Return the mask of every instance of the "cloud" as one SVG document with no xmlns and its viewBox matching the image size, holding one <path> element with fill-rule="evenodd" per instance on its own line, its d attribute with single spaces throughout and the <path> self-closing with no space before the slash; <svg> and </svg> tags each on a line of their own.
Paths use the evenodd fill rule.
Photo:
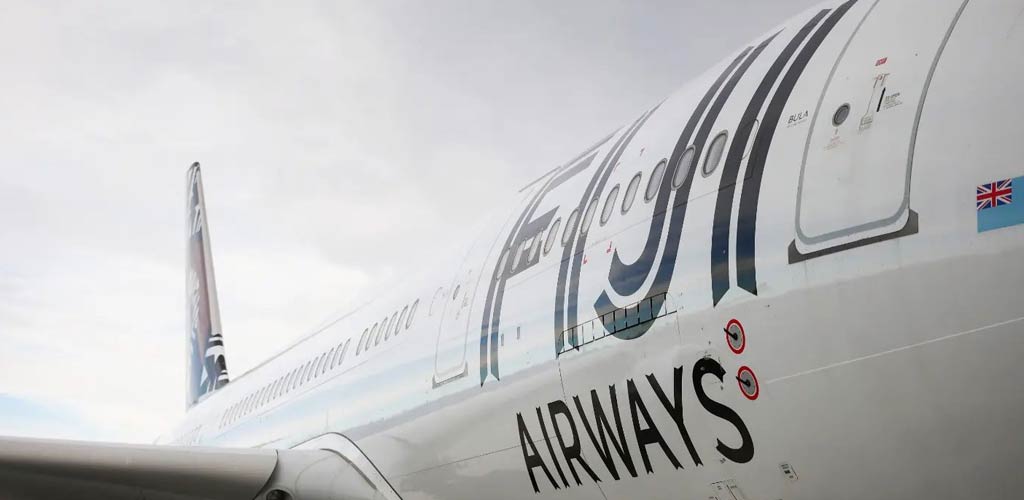
<svg viewBox="0 0 1024 500">
<path fill-rule="evenodd" d="M 808 0 L 695 2 L 489 2 L 450 0 L 438 2 L 173 3 L 142 1 L 91 3 L 8 2 L 0 22 L 0 60 L 6 75 L 0 94 L 0 132 L 5 139 L 0 155 L 0 340 L 0 388 L 18 401 L 0 409 L 8 418 L 0 432 L 35 434 L 31 414 L 66 412 L 69 420 L 46 419 L 46 429 L 68 423 L 68 436 L 148 441 L 182 414 L 184 386 L 184 169 L 193 161 L 202 161 L 229 366 L 233 374 L 245 371 L 336 313 L 434 266 L 480 234 L 479 221 L 502 220 L 519 201 L 515 191 L 625 122 L 746 41 L 809 4 Z"/>
</svg>

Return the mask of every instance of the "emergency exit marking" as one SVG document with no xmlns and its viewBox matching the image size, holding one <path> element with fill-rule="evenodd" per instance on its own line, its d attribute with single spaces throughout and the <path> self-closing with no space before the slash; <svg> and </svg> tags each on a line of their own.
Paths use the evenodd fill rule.
<svg viewBox="0 0 1024 500">
<path fill-rule="evenodd" d="M 784 463 L 780 463 L 780 469 L 785 477 L 791 481 L 797 481 L 798 477 L 796 473 L 794 468 L 788 463 L 782 462 Z"/>
</svg>

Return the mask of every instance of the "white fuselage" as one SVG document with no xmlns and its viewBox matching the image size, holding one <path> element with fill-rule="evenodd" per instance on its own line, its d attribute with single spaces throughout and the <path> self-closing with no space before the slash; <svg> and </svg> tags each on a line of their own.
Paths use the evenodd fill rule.
<svg viewBox="0 0 1024 500">
<path fill-rule="evenodd" d="M 330 432 L 354 442 L 403 499 L 552 498 L 774 500 L 1012 498 L 1024 491 L 1024 477 L 1015 470 L 1024 460 L 1024 392 L 1015 382 L 1024 351 L 1024 225 L 979 232 L 978 185 L 1024 175 L 1024 142 L 1018 136 L 1024 77 L 1024 2 L 1007 0 L 861 0 L 828 3 L 767 34 L 573 160 L 539 180 L 435 281 L 399 288 L 307 338 L 205 398 L 192 409 L 168 442 L 217 446 L 291 448 Z M 627 203 L 630 181 L 640 175 L 632 202 Z"/>
</svg>

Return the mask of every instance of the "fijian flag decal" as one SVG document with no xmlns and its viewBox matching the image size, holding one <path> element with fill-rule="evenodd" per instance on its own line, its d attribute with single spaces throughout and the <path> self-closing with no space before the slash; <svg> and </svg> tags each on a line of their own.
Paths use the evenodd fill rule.
<svg viewBox="0 0 1024 500">
<path fill-rule="evenodd" d="M 984 183 L 976 187 L 976 202 L 977 228 L 978 232 L 983 232 L 1021 224 L 1024 224 L 1024 203 L 1014 199 L 1014 187 L 1024 186 L 1024 176 Z"/>
<path fill-rule="evenodd" d="M 186 235 L 187 254 L 186 283 L 186 320 L 188 340 L 187 365 L 187 406 L 191 406 L 205 395 L 225 385 L 228 381 L 228 377 L 219 314 L 203 192 L 199 164 L 195 163 L 189 169 L 187 178 Z"/>
</svg>

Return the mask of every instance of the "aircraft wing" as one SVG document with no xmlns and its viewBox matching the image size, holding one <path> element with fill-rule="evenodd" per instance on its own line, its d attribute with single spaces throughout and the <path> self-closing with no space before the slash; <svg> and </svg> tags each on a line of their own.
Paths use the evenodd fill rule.
<svg viewBox="0 0 1024 500">
<path fill-rule="evenodd" d="M 241 449 L 114 444 L 59 440 L 0 437 L 0 498 L 8 500 L 46 500 L 62 498 L 81 500 L 227 500 L 372 499 L 378 493 L 374 485 L 348 461 L 332 451 L 315 449 L 305 450 Z M 281 494 L 270 493 L 281 489 Z"/>
</svg>

